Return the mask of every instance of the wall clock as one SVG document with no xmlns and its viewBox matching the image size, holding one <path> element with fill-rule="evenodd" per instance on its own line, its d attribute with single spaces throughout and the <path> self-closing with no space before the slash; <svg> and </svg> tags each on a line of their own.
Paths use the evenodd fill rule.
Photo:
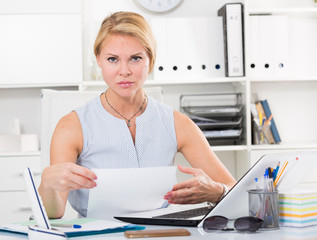
<svg viewBox="0 0 317 240">
<path fill-rule="evenodd" d="M 160 13 L 165 12 L 167 12 L 177 7 L 183 0 L 135 0 L 136 2 L 144 8 L 152 12 Z"/>
</svg>

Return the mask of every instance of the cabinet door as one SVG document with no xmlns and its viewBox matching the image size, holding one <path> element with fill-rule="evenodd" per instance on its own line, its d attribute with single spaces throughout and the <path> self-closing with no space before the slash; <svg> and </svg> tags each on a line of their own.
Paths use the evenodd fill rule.
<svg viewBox="0 0 317 240">
<path fill-rule="evenodd" d="M 36 184 L 39 184 L 40 180 L 41 167 L 40 164 L 40 156 L 9 156 L 7 157 L 1 157 L 0 160 L 1 167 L 0 170 L 0 174 L 2 181 L 0 181 L 0 191 L 17 191 L 26 190 L 25 186 L 23 174 L 26 167 L 29 167 L 32 171 L 35 178 Z"/>
<path fill-rule="evenodd" d="M 69 15 L 57 14 L 59 15 L 24 14 L 19 15 L 0 15 L 0 32 L 1 36 L 0 41 L 0 85 L 15 85 L 19 84 L 26 85 L 42 85 L 58 83 L 62 84 L 73 83 L 77 83 L 82 81 L 82 68 L 81 27 L 81 19 L 79 14 Z"/>
<path fill-rule="evenodd" d="M 28 195 L 26 191 L 23 191 L 19 192 L 0 192 L 0 213 L 1 211 L 0 218 L 0 224 L 7 224 L 16 222 L 20 222 L 27 221 L 32 214 L 31 206 Z"/>
</svg>

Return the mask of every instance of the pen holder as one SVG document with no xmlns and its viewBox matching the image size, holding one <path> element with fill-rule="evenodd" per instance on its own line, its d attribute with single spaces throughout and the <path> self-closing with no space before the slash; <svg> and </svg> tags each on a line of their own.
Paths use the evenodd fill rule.
<svg viewBox="0 0 317 240">
<path fill-rule="evenodd" d="M 253 190 L 248 190 L 249 202 L 249 215 L 252 216 L 262 219 L 264 221 L 262 226 L 261 227 L 262 230 L 269 230 L 278 229 L 279 227 L 279 219 L 278 196 L 278 191 L 273 191 Z"/>
<path fill-rule="evenodd" d="M 270 128 L 270 124 L 266 125 L 260 126 L 254 126 L 255 135 L 256 139 L 257 137 L 256 144 L 271 144 L 273 140 L 270 138 L 273 138 Z"/>
</svg>

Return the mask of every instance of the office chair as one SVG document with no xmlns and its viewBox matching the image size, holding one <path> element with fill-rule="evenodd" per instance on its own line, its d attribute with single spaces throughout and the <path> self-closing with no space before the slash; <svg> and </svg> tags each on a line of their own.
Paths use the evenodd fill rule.
<svg viewBox="0 0 317 240">
<path fill-rule="evenodd" d="M 76 108 L 83 105 L 90 100 L 102 93 L 102 91 L 78 91 L 60 90 L 62 91 L 55 90 L 43 89 L 41 93 L 42 100 L 41 133 L 41 168 L 42 170 L 50 164 L 50 144 L 52 135 L 57 124 L 61 117 L 67 114 Z M 162 89 L 161 87 L 151 87 L 149 88 L 145 88 L 146 94 L 162 102 L 163 98 Z"/>
</svg>

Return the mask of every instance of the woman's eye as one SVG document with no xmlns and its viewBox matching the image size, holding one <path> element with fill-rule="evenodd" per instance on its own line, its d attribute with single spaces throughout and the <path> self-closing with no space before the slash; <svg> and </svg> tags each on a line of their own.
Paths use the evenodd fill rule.
<svg viewBox="0 0 317 240">
<path fill-rule="evenodd" d="M 117 58 L 113 57 L 109 57 L 108 60 L 110 62 L 117 62 Z"/>
<path fill-rule="evenodd" d="M 137 62 L 141 60 L 142 58 L 138 56 L 134 56 L 133 58 L 132 56 L 132 61 L 135 62 Z"/>
</svg>

